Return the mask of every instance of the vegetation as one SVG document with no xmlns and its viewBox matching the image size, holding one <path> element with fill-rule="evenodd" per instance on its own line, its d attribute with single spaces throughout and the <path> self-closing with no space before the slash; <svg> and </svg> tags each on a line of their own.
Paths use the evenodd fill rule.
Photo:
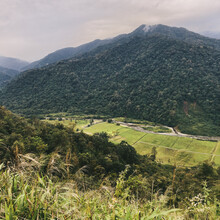
<svg viewBox="0 0 220 220">
<path fill-rule="evenodd" d="M 175 127 L 185 133 L 216 136 L 220 133 L 220 125 L 219 104 L 220 84 L 219 67 L 220 52 L 217 45 L 220 41 L 214 40 L 212 47 L 208 42 L 208 38 L 201 38 L 201 44 L 199 44 L 199 36 L 193 38 L 185 29 L 185 39 L 178 38 L 177 30 L 167 29 L 170 31 L 156 32 L 141 35 L 138 31 L 118 41 L 98 48 L 80 57 L 60 62 L 50 66 L 25 72 L 16 80 L 12 82 L 5 88 L 0 96 L 0 103 L 17 112 L 31 115 L 36 114 L 56 112 L 68 112 L 74 114 L 91 114 L 110 115 L 115 118 L 121 116 L 129 118 L 142 119 Z M 186 40 L 188 36 L 195 40 Z M 173 30 L 173 34 L 166 34 Z"/>
<path fill-rule="evenodd" d="M 142 156 L 137 154 L 134 148 L 125 142 L 116 145 L 108 141 L 108 136 L 104 133 L 89 136 L 83 133 L 75 133 L 72 128 L 67 128 L 60 124 L 56 125 L 47 124 L 34 119 L 26 120 L 15 115 L 0 106 L 0 161 L 1 165 L 0 170 L 0 217 L 4 219 L 81 219 L 85 218 L 96 219 L 104 218 L 133 219 L 173 219 L 180 217 L 187 219 L 213 219 L 218 218 L 219 214 L 219 169 L 214 168 L 211 163 L 207 162 L 189 169 L 181 167 L 160 164 L 155 161 L 156 155 L 155 149 L 150 156 Z"/>
<path fill-rule="evenodd" d="M 16 71 L 20 71 L 23 67 L 29 64 L 27 61 L 24 61 L 19 59 L 7 57 L 0 56 L 0 66 L 5 68 L 8 69 Z"/>
<path fill-rule="evenodd" d="M 0 66 L 0 88 L 6 85 L 12 78 L 18 74 L 20 73 L 18 71 L 6 68 Z"/>
<path fill-rule="evenodd" d="M 33 171 L 29 172 L 6 169 L 5 171 L 2 170 L 3 166 L 1 164 L 0 176 L 1 198 L 5 198 L 0 201 L 1 206 L 0 215 L 2 219 L 87 219 L 126 219 L 130 220 L 137 219 L 144 219 L 148 220 L 153 219 L 175 219 L 179 217 L 186 219 L 218 219 L 218 201 L 211 202 L 210 197 L 210 193 L 205 181 L 201 193 L 186 202 L 188 209 L 184 210 L 176 208 L 171 208 L 167 209 L 167 203 L 169 199 L 169 194 L 172 190 L 168 188 L 164 196 L 157 193 L 151 193 L 151 200 L 140 201 L 132 195 L 136 187 L 144 187 L 140 191 L 146 191 L 144 184 L 135 177 L 129 177 L 126 181 L 126 171 L 121 173 L 117 182 L 115 188 L 107 185 L 100 186 L 99 189 L 91 190 L 92 189 L 79 190 L 77 185 L 79 180 L 71 180 L 63 182 L 54 182 L 47 176 L 43 177 Z M 83 179 L 83 174 L 78 174 Z M 136 185 L 129 186 L 132 182 Z M 86 185 L 87 182 L 82 183 Z"/>
<path fill-rule="evenodd" d="M 155 132 L 160 133 L 171 133 L 171 130 L 169 128 L 161 126 L 146 126 L 148 127 L 143 127 L 144 130 Z"/>
<path fill-rule="evenodd" d="M 118 121 L 128 123 L 138 124 L 145 125 L 153 126 L 157 125 L 156 123 L 144 120 L 137 119 L 124 117 L 117 117 L 113 119 L 116 121 Z"/>
<path fill-rule="evenodd" d="M 199 140 L 186 137 L 169 136 L 165 135 L 154 134 L 148 133 L 144 133 L 140 131 L 133 130 L 132 128 L 121 126 L 120 127 L 115 124 L 111 124 L 104 122 L 85 128 L 84 131 L 89 134 L 93 134 L 102 132 L 106 132 L 109 136 L 111 141 L 114 143 L 119 143 L 123 140 L 127 142 L 135 148 L 139 154 L 144 155 L 150 155 L 153 147 L 156 147 L 157 151 L 157 160 L 163 163 L 167 164 L 177 164 L 183 166 L 194 166 L 206 160 L 214 162 L 218 165 L 220 165 L 220 161 L 219 144 L 220 142 Z"/>
</svg>

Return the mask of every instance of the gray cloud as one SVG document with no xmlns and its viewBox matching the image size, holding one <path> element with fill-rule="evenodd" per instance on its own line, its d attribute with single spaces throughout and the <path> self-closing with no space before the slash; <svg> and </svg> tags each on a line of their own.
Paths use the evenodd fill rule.
<svg viewBox="0 0 220 220">
<path fill-rule="evenodd" d="M 32 61 L 40 58 L 60 48 L 75 46 L 91 41 L 97 38 L 107 38 L 112 37 L 118 34 L 129 32 L 144 23 L 150 25 L 159 23 L 174 26 L 181 26 L 197 32 L 208 31 L 206 30 L 220 32 L 220 1 L 216 0 L 126 0 L 33 0 L 0 0 L 0 54 L 6 56 L 16 57 Z"/>
</svg>

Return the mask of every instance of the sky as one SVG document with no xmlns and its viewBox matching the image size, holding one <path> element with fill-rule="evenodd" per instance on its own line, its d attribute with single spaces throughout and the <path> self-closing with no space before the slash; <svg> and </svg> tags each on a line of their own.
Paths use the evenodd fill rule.
<svg viewBox="0 0 220 220">
<path fill-rule="evenodd" d="M 88 42 L 98 39 L 110 38 L 123 33 L 128 33 L 132 31 L 142 24 L 152 25 L 157 24 L 162 24 L 179 27 L 184 27 L 192 31 L 201 33 L 205 31 L 220 32 L 220 0 L 0 0 L 0 55 L 4 56 L 20 58 L 31 62 L 39 59 L 56 50 L 67 47 L 75 47 Z"/>
</svg>

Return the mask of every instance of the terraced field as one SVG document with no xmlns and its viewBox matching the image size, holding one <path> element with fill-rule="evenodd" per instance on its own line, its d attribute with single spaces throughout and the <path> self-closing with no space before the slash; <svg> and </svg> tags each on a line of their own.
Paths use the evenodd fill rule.
<svg viewBox="0 0 220 220">
<path fill-rule="evenodd" d="M 109 134 L 111 141 L 115 143 L 119 143 L 123 140 L 127 141 L 130 144 L 136 149 L 138 153 L 143 154 L 150 154 L 152 150 L 152 147 L 156 147 L 157 155 L 157 159 L 163 163 L 175 164 L 180 165 L 192 166 L 204 161 L 204 160 L 208 160 L 212 161 L 216 163 L 216 165 L 220 165 L 220 142 L 198 140 L 193 138 L 172 136 L 166 135 L 147 133 L 142 132 L 134 130 L 131 128 L 114 124 L 105 122 L 93 125 L 84 129 L 84 133 L 92 134 L 100 132 L 105 132 Z"/>
<path fill-rule="evenodd" d="M 124 140 L 134 147 L 137 151 L 139 153 L 143 155 L 146 154 L 151 154 L 152 148 L 155 147 L 157 152 L 156 159 L 163 163 L 182 165 L 189 166 L 193 166 L 206 160 L 213 162 L 217 165 L 220 165 L 220 142 L 199 140 L 187 137 L 182 137 L 166 135 L 151 133 L 147 133 L 135 130 L 130 127 L 123 125 L 118 125 L 113 123 L 103 122 L 100 120 L 94 120 L 92 125 L 90 127 L 90 119 L 74 119 L 72 120 L 65 120 L 61 121 L 55 120 L 45 120 L 48 122 L 54 124 L 62 123 L 64 126 L 71 127 L 79 131 L 83 130 L 85 133 L 92 134 L 96 133 L 105 132 L 109 135 L 111 141 L 115 143 L 119 143 Z"/>
</svg>

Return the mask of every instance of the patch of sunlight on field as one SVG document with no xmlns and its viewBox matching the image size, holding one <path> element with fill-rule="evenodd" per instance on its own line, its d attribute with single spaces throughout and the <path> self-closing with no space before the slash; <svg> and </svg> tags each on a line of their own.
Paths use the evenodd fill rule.
<svg viewBox="0 0 220 220">
<path fill-rule="evenodd" d="M 177 160 L 178 151 L 171 149 L 161 147 L 157 147 L 156 150 L 157 151 L 156 160 L 162 163 L 166 164 L 169 163 L 167 164 L 172 164 L 172 165 L 176 164 L 178 159 Z"/>
<path fill-rule="evenodd" d="M 133 144 L 142 138 L 145 134 L 145 133 L 133 130 L 134 129 L 129 129 L 128 127 L 127 131 L 120 132 L 120 131 L 119 129 L 119 134 L 123 139 L 124 137 L 127 143 L 132 145 Z"/>
<path fill-rule="evenodd" d="M 192 143 L 190 145 L 187 150 L 203 153 L 212 153 L 212 152 L 216 145 L 216 142 L 206 141 L 199 140 L 193 139 Z"/>
<path fill-rule="evenodd" d="M 83 119 L 85 120 L 81 119 L 79 120 L 75 120 L 76 125 L 76 129 L 82 130 L 80 129 L 82 129 L 89 124 L 90 124 L 90 119 Z"/>
<path fill-rule="evenodd" d="M 125 141 L 132 145 L 136 149 L 138 153 L 143 155 L 151 153 L 153 147 L 155 146 L 157 151 L 157 161 L 168 164 L 177 164 L 183 166 L 193 166 L 206 160 L 210 160 L 212 151 L 215 148 L 216 142 L 198 140 L 186 137 L 181 137 L 164 135 L 147 133 L 142 132 L 134 130 L 128 127 L 120 126 L 111 123 L 103 122 L 84 129 L 85 133 L 89 133 L 92 134 L 96 133 L 105 132 L 109 134 L 111 138 L 110 139 L 112 142 L 117 144 L 121 142 L 121 141 Z M 220 157 L 214 157 L 215 164 L 220 164 Z M 215 154 L 220 154 L 220 147 L 218 147 Z"/>
<path fill-rule="evenodd" d="M 162 141 L 160 145 L 167 147 L 173 148 L 173 147 L 177 141 L 178 141 L 179 137 L 173 136 L 166 136 L 166 138 L 163 142 Z"/>
<path fill-rule="evenodd" d="M 153 145 L 145 143 L 141 143 L 139 142 L 135 144 L 134 147 L 139 154 L 143 155 L 150 154 L 152 150 Z"/>
<path fill-rule="evenodd" d="M 162 145 L 160 144 L 165 141 L 167 137 L 168 136 L 156 134 L 146 133 L 146 135 L 139 141 L 144 142 L 146 142 L 158 145 Z"/>
<path fill-rule="evenodd" d="M 209 160 L 211 156 L 212 155 L 207 154 L 197 153 L 188 152 L 184 152 L 184 150 L 180 152 L 179 151 L 178 158 L 176 158 L 180 161 L 182 161 L 184 165 L 188 165 L 191 166 L 204 162 L 205 160 Z"/>
<path fill-rule="evenodd" d="M 102 123 L 96 124 L 86 128 L 84 130 L 85 133 L 89 133 L 91 134 L 105 132 L 109 135 L 111 136 L 115 136 L 115 135 L 117 131 L 118 130 L 122 128 L 121 126 L 117 126 L 117 125 L 110 123 L 104 122 Z"/>
<path fill-rule="evenodd" d="M 193 153 L 184 151 L 184 150 L 171 149 L 164 147 L 156 146 L 157 155 L 156 156 L 156 160 L 159 162 L 166 164 L 173 164 L 184 166 L 193 166 L 199 163 L 209 159 L 211 155 L 201 154 Z M 134 145 L 134 146 L 138 153 L 142 155 L 146 155 L 146 154 L 150 155 L 153 147 L 154 147 L 154 145 L 147 143 L 139 142 Z"/>
<path fill-rule="evenodd" d="M 220 166 L 220 156 L 215 156 L 214 161 L 216 165 Z"/>
<path fill-rule="evenodd" d="M 177 149 L 181 149 L 185 148 L 183 149 L 188 149 L 193 140 L 192 138 L 182 137 L 180 138 L 178 138 L 175 143 L 172 147 Z"/>
<path fill-rule="evenodd" d="M 217 148 L 215 152 L 216 156 L 215 155 L 214 162 L 218 165 L 220 165 L 220 142 L 217 143 Z"/>
</svg>

